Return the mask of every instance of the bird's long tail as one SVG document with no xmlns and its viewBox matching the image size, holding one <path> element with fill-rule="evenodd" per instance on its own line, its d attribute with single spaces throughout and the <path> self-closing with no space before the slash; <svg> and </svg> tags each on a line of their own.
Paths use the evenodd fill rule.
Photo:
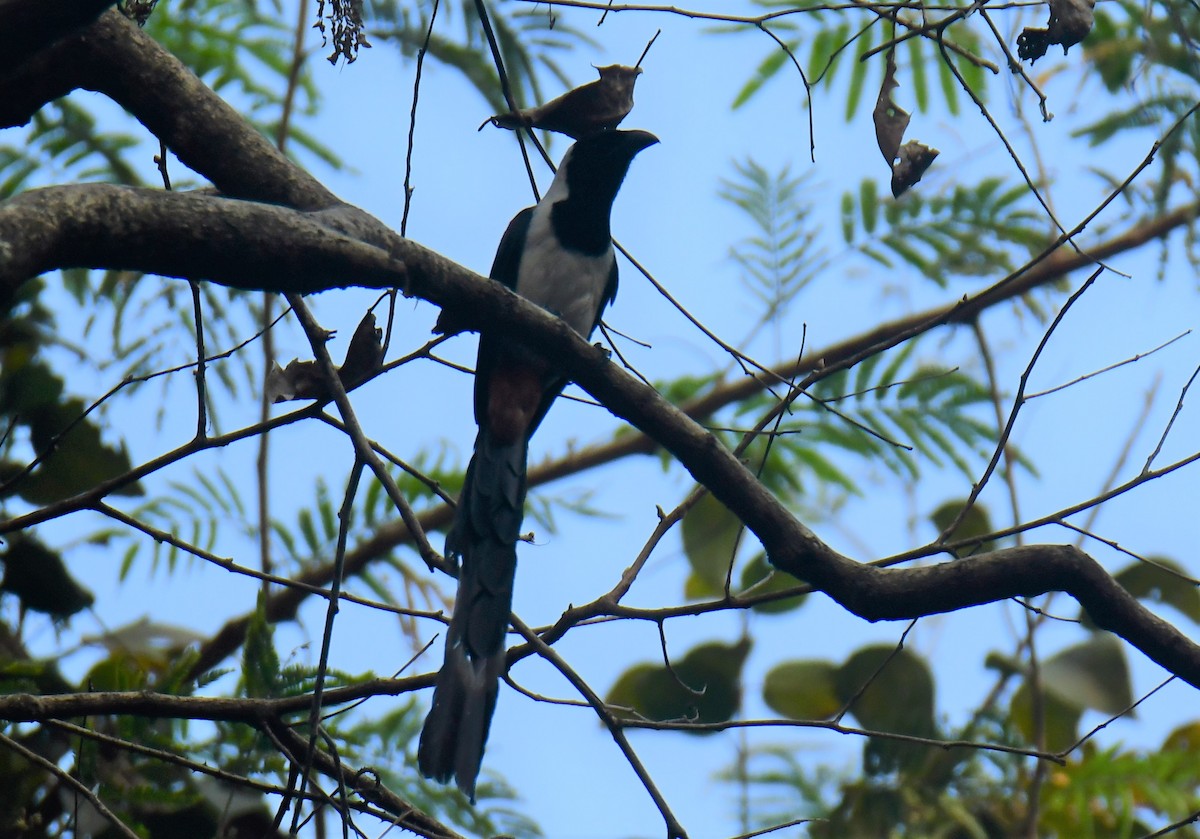
<svg viewBox="0 0 1200 839">
<path fill-rule="evenodd" d="M 446 784 L 452 777 L 474 803 L 476 782 L 504 668 L 504 641 L 509 622 L 516 565 L 516 546 L 522 522 L 526 487 L 527 440 L 501 444 L 486 428 L 480 428 L 453 524 L 446 540 L 446 556 L 460 559 L 457 597 L 446 638 L 445 661 L 437 677 L 432 706 L 424 724 L 419 744 L 418 763 L 422 775 Z"/>
</svg>

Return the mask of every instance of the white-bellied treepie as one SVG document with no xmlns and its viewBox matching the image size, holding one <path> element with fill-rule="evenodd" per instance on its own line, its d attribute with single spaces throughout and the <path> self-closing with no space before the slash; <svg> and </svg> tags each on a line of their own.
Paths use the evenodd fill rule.
<svg viewBox="0 0 1200 839">
<path fill-rule="evenodd" d="M 516 547 L 523 518 L 528 441 L 567 381 L 552 363 L 516 340 L 481 330 L 475 378 L 475 415 L 479 430 L 454 519 L 444 544 L 447 557 L 459 564 L 457 596 L 446 638 L 445 659 L 437 678 L 432 705 L 419 740 L 418 761 L 422 774 L 445 784 L 453 778 L 472 801 L 503 668 L 516 565 Z M 646 131 L 606 131 L 578 140 L 566 153 L 548 192 L 536 206 L 524 209 L 510 222 L 500 244 L 489 276 L 561 318 L 584 337 L 590 337 L 617 288 L 617 268 L 610 232 L 610 210 L 633 157 L 658 139 Z"/>
</svg>

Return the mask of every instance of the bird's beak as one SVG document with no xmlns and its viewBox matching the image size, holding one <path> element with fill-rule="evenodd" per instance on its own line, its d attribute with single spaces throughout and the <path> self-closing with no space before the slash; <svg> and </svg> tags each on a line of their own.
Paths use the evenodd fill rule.
<svg viewBox="0 0 1200 839">
<path fill-rule="evenodd" d="M 635 154 L 648 147 L 660 142 L 659 138 L 655 135 L 647 131 L 635 129 L 621 132 L 627 136 L 627 141 L 634 150 Z"/>
</svg>

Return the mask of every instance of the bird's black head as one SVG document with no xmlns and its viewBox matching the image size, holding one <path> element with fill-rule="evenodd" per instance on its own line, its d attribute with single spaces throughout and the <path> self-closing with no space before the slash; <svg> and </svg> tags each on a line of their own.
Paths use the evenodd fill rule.
<svg viewBox="0 0 1200 839">
<path fill-rule="evenodd" d="M 609 219 L 613 202 L 634 157 L 641 151 L 659 141 L 655 135 L 641 130 L 616 131 L 612 129 L 577 140 L 564 157 L 554 184 L 545 198 L 553 203 L 553 219 L 560 239 L 574 249 L 589 253 L 599 253 L 607 248 L 611 237 Z"/>
</svg>

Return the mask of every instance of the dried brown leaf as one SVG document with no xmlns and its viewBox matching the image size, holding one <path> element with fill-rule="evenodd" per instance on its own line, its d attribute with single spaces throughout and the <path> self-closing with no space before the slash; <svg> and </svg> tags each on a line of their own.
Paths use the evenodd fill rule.
<svg viewBox="0 0 1200 839">
<path fill-rule="evenodd" d="M 888 50 L 885 74 L 873 113 L 874 126 L 879 149 L 890 167 L 898 155 L 903 138 L 910 121 L 910 114 L 896 105 L 892 99 L 892 94 L 899 85 L 895 78 L 896 68 L 894 50 Z"/>
<path fill-rule="evenodd" d="M 562 133 L 575 139 L 616 128 L 633 108 L 633 92 L 637 77 L 642 72 L 641 68 L 621 65 L 610 65 L 596 68 L 601 76 L 598 80 L 573 89 L 549 102 L 537 107 L 493 116 L 483 123 L 513 130 L 523 127 L 534 128 Z"/>
</svg>

